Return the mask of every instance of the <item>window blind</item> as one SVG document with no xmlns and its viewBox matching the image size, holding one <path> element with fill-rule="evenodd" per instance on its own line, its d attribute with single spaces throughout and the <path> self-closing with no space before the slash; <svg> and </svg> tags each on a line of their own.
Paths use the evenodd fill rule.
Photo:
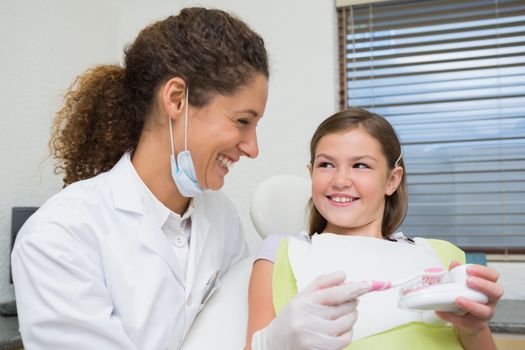
<svg viewBox="0 0 525 350">
<path fill-rule="evenodd" d="M 361 106 L 386 117 L 394 126 L 401 140 L 408 177 L 409 209 L 407 217 L 401 228 L 408 235 L 438 238 L 450 241 L 467 250 L 525 252 L 525 0 L 485 0 L 465 1 L 443 0 L 416 0 L 379 2 L 338 8 L 341 85 L 341 108 Z"/>
</svg>

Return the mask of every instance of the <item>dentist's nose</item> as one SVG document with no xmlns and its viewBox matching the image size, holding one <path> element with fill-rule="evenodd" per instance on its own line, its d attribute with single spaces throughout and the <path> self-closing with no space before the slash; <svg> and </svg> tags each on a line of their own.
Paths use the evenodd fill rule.
<svg viewBox="0 0 525 350">
<path fill-rule="evenodd" d="M 259 151 L 258 147 L 256 131 L 254 129 L 250 134 L 241 141 L 238 146 L 242 153 L 246 156 L 250 158 L 256 158 L 258 155 Z"/>
</svg>

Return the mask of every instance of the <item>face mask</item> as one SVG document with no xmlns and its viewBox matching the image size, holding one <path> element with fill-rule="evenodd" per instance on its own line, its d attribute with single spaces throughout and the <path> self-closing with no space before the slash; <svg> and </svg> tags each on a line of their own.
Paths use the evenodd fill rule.
<svg viewBox="0 0 525 350">
<path fill-rule="evenodd" d="M 195 169 L 190 152 L 187 148 L 187 138 L 188 116 L 188 105 L 189 87 L 186 91 L 185 120 L 184 141 L 184 150 L 177 155 L 177 161 L 174 156 L 173 136 L 171 118 L 168 117 L 169 121 L 171 152 L 170 160 L 171 162 L 171 171 L 172 177 L 180 193 L 185 197 L 193 197 L 203 192 L 203 190 L 196 178 Z"/>
</svg>

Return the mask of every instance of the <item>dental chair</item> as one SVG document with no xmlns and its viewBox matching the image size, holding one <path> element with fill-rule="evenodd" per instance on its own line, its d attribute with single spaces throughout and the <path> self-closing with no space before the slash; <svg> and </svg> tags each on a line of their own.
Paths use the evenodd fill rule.
<svg viewBox="0 0 525 350">
<path fill-rule="evenodd" d="M 222 350 L 238 350 L 244 348 L 248 313 L 248 285 L 254 257 L 251 256 L 241 261 L 222 278 L 219 290 L 212 297 L 197 317 L 187 335 L 181 349 L 186 350 L 199 350 L 211 348 Z M 304 178 L 292 175 L 278 175 L 269 178 L 260 183 L 255 189 L 251 204 L 250 215 L 257 232 L 263 239 L 272 234 L 292 234 L 300 232 L 306 228 L 306 208 L 310 193 L 310 181 Z"/>
<path fill-rule="evenodd" d="M 278 175 L 269 178 L 260 183 L 255 190 L 251 205 L 251 209 L 250 213 L 252 222 L 259 234 L 263 239 L 272 234 L 294 234 L 298 233 L 306 228 L 307 212 L 306 210 L 311 191 L 310 188 L 310 180 L 294 175 Z"/>
</svg>

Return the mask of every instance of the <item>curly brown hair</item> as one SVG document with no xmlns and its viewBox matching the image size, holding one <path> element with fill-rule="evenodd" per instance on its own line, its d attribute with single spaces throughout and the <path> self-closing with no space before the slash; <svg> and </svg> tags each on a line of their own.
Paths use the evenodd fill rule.
<svg viewBox="0 0 525 350">
<path fill-rule="evenodd" d="M 310 143 L 310 164 L 314 164 L 317 147 L 320 141 L 324 136 L 351 130 L 357 128 L 361 128 L 372 137 L 377 140 L 387 161 L 388 169 L 392 170 L 396 166 L 401 166 L 403 169 L 403 175 L 399 186 L 393 194 L 385 197 L 385 205 L 381 230 L 382 237 L 387 237 L 393 233 L 402 223 L 406 215 L 408 208 L 408 194 L 406 186 L 406 172 L 404 162 L 401 156 L 401 144 L 397 135 L 391 124 L 383 117 L 361 108 L 349 108 L 349 109 L 339 112 L 329 117 L 322 122 L 315 131 Z M 325 218 L 321 215 L 310 197 L 308 205 L 309 213 L 308 232 L 310 236 L 317 232 L 320 233 L 326 228 L 327 222 Z"/>
<path fill-rule="evenodd" d="M 200 8 L 185 8 L 177 15 L 155 23 L 143 29 L 133 43 L 125 50 L 124 67 L 116 65 L 100 65 L 89 69 L 75 80 L 64 97 L 64 105 L 57 114 L 52 127 L 52 135 L 49 143 L 52 156 L 56 159 L 55 173 L 64 172 L 64 187 L 74 182 L 91 177 L 108 170 L 117 162 L 124 152 L 134 150 L 138 142 L 145 120 L 153 105 L 154 96 L 159 86 L 174 77 L 181 77 L 191 89 L 192 93 L 189 97 L 189 104 L 199 107 L 206 105 L 215 94 L 232 95 L 241 87 L 249 83 L 258 72 L 269 78 L 268 58 L 263 39 L 240 20 L 221 10 Z"/>
</svg>

